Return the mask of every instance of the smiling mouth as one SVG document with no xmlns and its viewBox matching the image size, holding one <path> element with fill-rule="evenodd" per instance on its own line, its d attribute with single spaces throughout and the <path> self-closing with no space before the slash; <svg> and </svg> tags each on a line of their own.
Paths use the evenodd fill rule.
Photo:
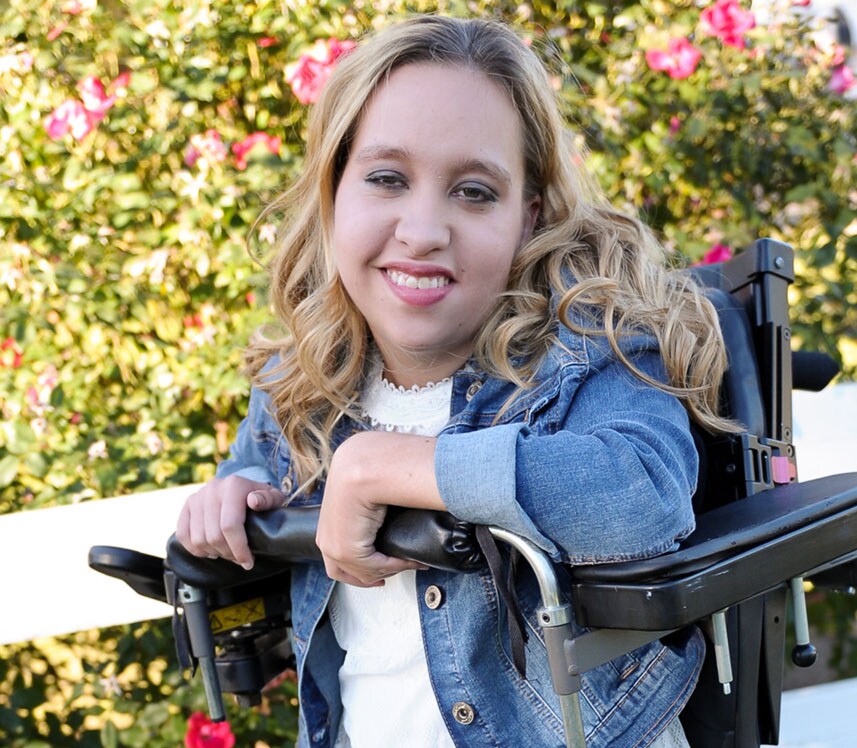
<svg viewBox="0 0 857 748">
<path fill-rule="evenodd" d="M 426 276 L 416 276 L 394 270 L 387 270 L 386 273 L 394 285 L 414 289 L 427 289 L 440 288 L 449 285 L 450 281 L 448 277 L 442 275 Z"/>
</svg>

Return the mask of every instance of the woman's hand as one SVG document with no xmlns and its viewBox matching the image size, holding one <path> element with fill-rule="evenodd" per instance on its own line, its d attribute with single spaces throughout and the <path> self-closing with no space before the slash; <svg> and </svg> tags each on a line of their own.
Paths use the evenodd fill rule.
<svg viewBox="0 0 857 748">
<path fill-rule="evenodd" d="M 386 556 L 375 549 L 375 540 L 389 505 L 444 509 L 434 478 L 434 439 L 410 435 L 385 432 L 364 432 L 347 439 L 334 454 L 326 483 L 320 514 L 316 542 L 323 556 L 327 574 L 333 579 L 362 587 L 382 586 L 385 578 L 405 570 L 426 568 L 419 563 Z"/>
<path fill-rule="evenodd" d="M 261 511 L 281 506 L 285 503 L 286 497 L 282 492 L 268 484 L 250 480 L 237 476 L 231 476 L 221 479 L 213 479 L 187 499 L 179 515 L 176 536 L 180 543 L 192 554 L 200 557 L 223 558 L 233 561 L 246 569 L 252 568 L 254 561 L 248 544 L 244 526 L 247 509 Z"/>
</svg>

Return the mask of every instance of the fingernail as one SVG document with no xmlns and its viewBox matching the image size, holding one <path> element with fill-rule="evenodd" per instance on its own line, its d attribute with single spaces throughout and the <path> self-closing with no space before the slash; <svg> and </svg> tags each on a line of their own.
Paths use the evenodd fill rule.
<svg viewBox="0 0 857 748">
<path fill-rule="evenodd" d="M 254 506 L 258 506 L 261 502 L 261 497 L 258 493 L 254 492 L 248 495 L 248 501 Z"/>
<path fill-rule="evenodd" d="M 252 569 L 254 565 L 254 561 L 249 561 L 241 564 L 241 565 L 243 569 L 248 571 Z"/>
</svg>

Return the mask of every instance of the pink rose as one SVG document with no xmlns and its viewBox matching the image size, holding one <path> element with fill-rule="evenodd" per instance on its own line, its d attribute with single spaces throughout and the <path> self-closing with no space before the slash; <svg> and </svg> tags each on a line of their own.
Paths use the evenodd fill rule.
<svg viewBox="0 0 857 748">
<path fill-rule="evenodd" d="M 46 39 L 49 41 L 53 41 L 61 35 L 68 25 L 68 21 L 62 20 L 54 27 L 50 29 L 46 35 Z"/>
<path fill-rule="evenodd" d="M 247 166 L 247 158 L 250 152 L 258 145 L 263 145 L 271 153 L 275 155 L 279 155 L 281 145 L 281 141 L 279 137 L 269 135 L 263 132 L 256 132 L 249 135 L 242 140 L 232 145 L 231 149 L 235 157 L 235 167 L 240 170 L 244 170 Z"/>
<path fill-rule="evenodd" d="M 194 712 L 188 720 L 188 728 L 184 740 L 186 748 L 232 748 L 235 744 L 235 737 L 228 722 L 214 723 L 201 712 Z"/>
<path fill-rule="evenodd" d="M 686 38 L 675 38 L 669 40 L 667 50 L 654 49 L 646 52 L 646 59 L 649 66 L 652 70 L 667 72 L 672 79 L 683 79 L 689 77 L 696 69 L 702 54 Z"/>
<path fill-rule="evenodd" d="M 200 158 L 204 159 L 208 166 L 224 162 L 227 157 L 227 149 L 221 138 L 220 134 L 215 129 L 209 129 L 203 134 L 196 134 L 190 137 L 190 144 L 184 153 L 184 163 L 190 167 L 194 166 Z"/>
<path fill-rule="evenodd" d="M 80 92 L 83 105 L 85 109 L 99 121 L 104 118 L 108 110 L 112 107 L 115 102 L 115 96 L 108 96 L 102 81 L 94 76 L 87 76 L 78 83 L 77 87 Z"/>
<path fill-rule="evenodd" d="M 96 76 L 86 76 L 77 85 L 82 101 L 70 99 L 65 101 L 46 118 L 45 126 L 49 136 L 54 140 L 59 140 L 70 132 L 75 140 L 82 141 L 105 116 L 116 100 L 115 95 L 108 95 L 103 83 Z"/>
<path fill-rule="evenodd" d="M 123 71 L 109 84 L 109 91 L 112 93 L 116 92 L 117 95 L 124 95 L 125 91 L 129 86 L 131 78 L 131 73 L 128 71 Z"/>
<path fill-rule="evenodd" d="M 62 12 L 69 15 L 78 15 L 82 13 L 94 10 L 97 4 L 97 0 L 68 0 L 62 4 L 61 9 Z"/>
<path fill-rule="evenodd" d="M 719 37 L 724 44 L 740 49 L 745 49 L 744 34 L 756 25 L 755 15 L 751 12 L 742 9 L 737 0 L 716 0 L 716 2 L 702 11 L 701 16 L 702 27 L 705 34 Z"/>
<path fill-rule="evenodd" d="M 693 264 L 696 266 L 709 264 L 723 262 L 729 259 L 733 256 L 733 251 L 729 246 L 719 243 L 714 245 L 705 253 L 700 261 Z"/>
<path fill-rule="evenodd" d="M 829 84 L 831 90 L 838 94 L 843 94 L 857 84 L 853 71 L 846 65 L 840 65 L 833 68 Z"/>
<path fill-rule="evenodd" d="M 91 132 L 96 122 L 80 101 L 69 99 L 60 104 L 45 120 L 45 127 L 50 139 L 59 140 L 70 132 L 75 140 L 80 141 Z"/>
<path fill-rule="evenodd" d="M 314 103 L 318 98 L 337 60 L 356 46 L 354 42 L 349 40 L 343 41 L 333 38 L 326 40 L 317 40 L 309 52 L 302 55 L 297 62 L 287 65 L 285 69 L 285 77 L 298 101 L 303 104 Z"/>
</svg>

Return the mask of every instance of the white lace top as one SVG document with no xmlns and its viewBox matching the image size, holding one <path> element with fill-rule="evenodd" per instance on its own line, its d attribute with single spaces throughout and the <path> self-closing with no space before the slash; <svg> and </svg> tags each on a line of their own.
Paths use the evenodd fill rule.
<svg viewBox="0 0 857 748">
<path fill-rule="evenodd" d="M 329 608 L 332 626 L 339 646 L 346 652 L 344 663 L 339 672 L 343 717 L 335 748 L 376 748 L 380 746 L 405 746 L 416 748 L 453 748 L 431 686 L 422 640 L 414 571 L 406 571 L 387 579 L 383 588 L 362 588 L 340 583 L 335 585 Z M 375 429 L 435 437 L 449 419 L 452 382 L 449 378 L 435 384 L 407 389 L 393 385 L 382 378 L 380 361 L 370 374 L 362 399 L 363 413 Z"/>
</svg>

